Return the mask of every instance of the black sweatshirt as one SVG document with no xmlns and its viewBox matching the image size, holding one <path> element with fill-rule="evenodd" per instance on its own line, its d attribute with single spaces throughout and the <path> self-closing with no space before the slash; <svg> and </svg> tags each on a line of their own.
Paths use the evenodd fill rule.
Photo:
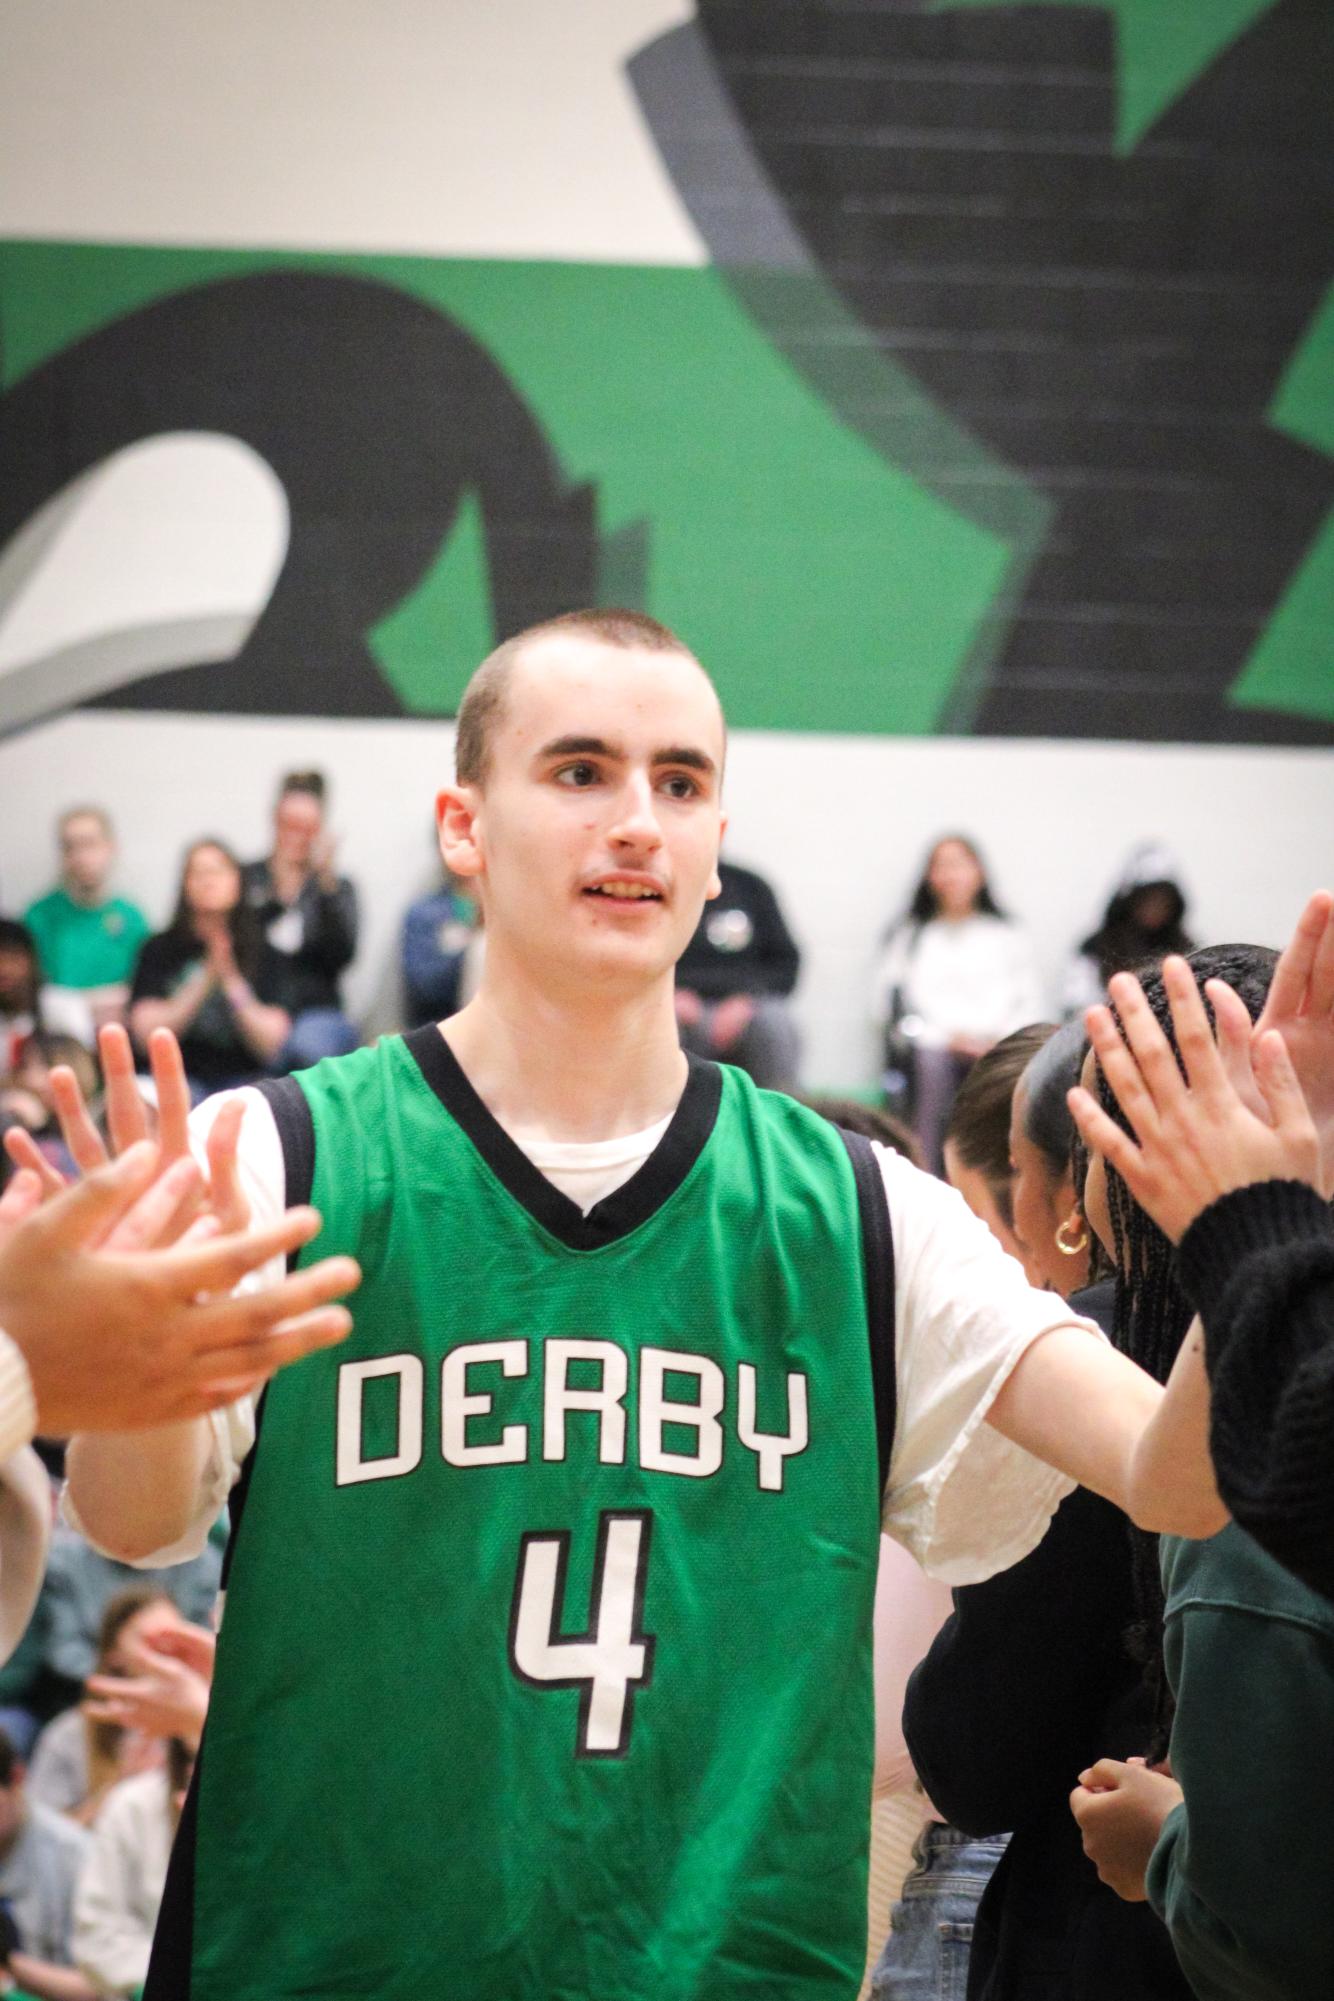
<svg viewBox="0 0 1334 2001">
<path fill-rule="evenodd" d="M 1190 2001 L 1164 1925 L 1146 1904 L 1127 1904 L 1098 1880 L 1067 1802 L 1080 1771 L 1101 1756 L 1143 1755 L 1151 1734 L 1152 1706 L 1123 1638 L 1135 1615 L 1128 1524 L 1112 1504 L 1081 1488 L 1063 1501 L 1039 1547 L 1004 1574 L 954 1591 L 955 1610 L 908 1684 L 904 1715 L 906 1744 L 925 1790 L 946 1819 L 975 1835 L 1014 1830 L 975 1916 L 967 2001 Z M 1076 1297 L 1071 1306 L 1107 1324 L 1114 1288 L 1106 1284 Z"/>
<path fill-rule="evenodd" d="M 1220 1492 L 1235 1520 L 1271 1555 L 1310 1588 L 1334 1600 L 1334 1216 L 1316 1191 L 1299 1182 L 1266 1181 L 1232 1192 L 1205 1209 L 1186 1233 L 1179 1250 L 1180 1283 L 1202 1319 L 1212 1396 L 1211 1446 Z"/>
<path fill-rule="evenodd" d="M 677 965 L 677 984 L 711 1003 L 737 994 L 786 996 L 795 988 L 800 956 L 772 889 L 763 878 L 749 870 L 724 862 L 718 867 L 723 890 L 718 898 L 706 904 L 696 931 Z"/>
</svg>

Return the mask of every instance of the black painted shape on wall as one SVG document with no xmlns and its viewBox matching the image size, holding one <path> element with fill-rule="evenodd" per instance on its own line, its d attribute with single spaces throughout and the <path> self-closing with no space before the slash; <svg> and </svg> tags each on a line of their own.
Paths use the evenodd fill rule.
<svg viewBox="0 0 1334 2001">
<path fill-rule="evenodd" d="M 366 632 L 412 590 L 432 564 L 466 492 L 478 496 L 485 532 L 497 635 L 591 600 L 597 566 L 593 490 L 566 485 L 540 426 L 499 367 L 478 343 L 439 311 L 384 285 L 348 276 L 285 268 L 211 283 L 171 295 L 88 336 L 37 367 L 0 400 L 0 547 L 73 478 L 135 441 L 168 432 L 215 432 L 239 439 L 266 460 L 286 491 L 290 514 L 290 547 L 269 603 L 237 658 L 151 674 L 89 706 L 274 714 L 395 715 L 404 708 L 367 647 Z"/>
<path fill-rule="evenodd" d="M 1286 742 L 1329 742 L 1330 726 L 1298 715 L 1228 707 L 1226 697 L 1334 502 L 1334 461 L 1271 429 L 1266 411 L 1330 279 L 1334 253 L 1334 150 L 1330 145 L 1328 82 L 1334 71 L 1334 11 L 1325 0 L 1281 0 L 1213 61 L 1127 156 L 1116 154 L 1114 23 L 1097 7 L 1014 6 L 925 13 L 901 0 L 851 8 L 832 0 L 792 0 L 758 9 L 741 0 L 698 0 L 699 23 L 759 160 L 818 264 L 874 341 L 1055 507 L 1054 520 L 971 710 L 952 719 L 981 733 Z"/>
</svg>

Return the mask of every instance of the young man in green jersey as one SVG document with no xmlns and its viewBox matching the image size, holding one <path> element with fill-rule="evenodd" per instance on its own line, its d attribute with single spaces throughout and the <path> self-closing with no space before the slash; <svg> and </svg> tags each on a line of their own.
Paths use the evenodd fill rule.
<svg viewBox="0 0 1334 2001">
<path fill-rule="evenodd" d="M 89 1534 L 131 1561 L 188 1555 L 232 1485 L 235 1529 L 212 1715 L 168 1882 L 147 2001 L 266 2001 L 318 1995 L 686 2001 L 853 1995 L 862 1969 L 871 1752 L 870 1615 L 881 1523 L 948 1581 L 982 1577 L 1027 1553 L 1073 1480 L 1086 1481 L 1152 1526 L 1206 1533 L 1219 1523 L 1191 1357 L 1167 1397 L 1051 1295 L 1034 1293 L 953 1193 L 894 1154 L 854 1155 L 816 1114 L 679 1049 L 672 970 L 717 882 L 725 729 L 712 682 L 674 635 L 636 613 L 584 613 L 505 644 L 474 676 L 459 716 L 456 783 L 440 793 L 441 852 L 455 876 L 475 881 L 488 936 L 481 990 L 457 1016 L 246 1095 L 241 1167 L 258 1221 L 310 1191 L 326 1218 L 326 1247 L 355 1254 L 365 1273 L 352 1338 L 338 1357 L 314 1358 L 220 1420 L 70 1448 L 71 1500 Z"/>
</svg>

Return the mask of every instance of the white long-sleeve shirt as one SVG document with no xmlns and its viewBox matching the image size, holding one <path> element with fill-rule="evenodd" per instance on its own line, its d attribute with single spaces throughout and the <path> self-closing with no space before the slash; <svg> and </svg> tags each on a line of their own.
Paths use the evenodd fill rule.
<svg viewBox="0 0 1334 2001">
<path fill-rule="evenodd" d="M 1041 1019 L 1042 997 L 1029 940 L 1022 927 L 1005 918 L 980 913 L 955 921 L 935 918 L 920 926 L 901 924 L 888 941 L 877 966 L 874 983 L 875 1018 L 882 1025 L 890 1019 L 895 991 L 899 996 L 899 1015 L 914 1014 L 920 1023 L 919 1038 L 926 1046 L 945 1046 L 954 1035 L 991 1043 L 1018 1028 Z"/>
</svg>

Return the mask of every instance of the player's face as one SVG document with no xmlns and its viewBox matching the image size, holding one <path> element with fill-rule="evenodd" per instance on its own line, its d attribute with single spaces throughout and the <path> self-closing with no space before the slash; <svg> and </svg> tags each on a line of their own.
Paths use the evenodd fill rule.
<svg viewBox="0 0 1334 2001">
<path fill-rule="evenodd" d="M 1012 1169 L 1011 1192 L 1015 1234 L 1030 1284 L 1067 1295 L 1087 1282 L 1087 1253 L 1072 1255 L 1061 1253 L 1056 1234 L 1067 1224 L 1066 1240 L 1078 1241 L 1079 1224 L 1073 1187 L 1068 1175 L 1053 1175 L 1045 1155 L 1024 1130 L 1028 1092 L 1022 1078 L 1013 1093 L 1009 1142 Z"/>
<path fill-rule="evenodd" d="M 446 862 L 480 881 L 488 944 L 488 970 L 519 963 L 551 992 L 636 991 L 669 973 L 695 929 L 705 898 L 719 893 L 716 863 L 724 823 L 719 795 L 725 740 L 717 699 L 705 675 L 688 656 L 615 648 L 591 639 L 559 636 L 538 641 L 516 662 L 494 730 L 486 786 L 461 788 L 471 810 L 471 839 L 462 855 L 446 844 Z"/>
<path fill-rule="evenodd" d="M 943 1151 L 945 1178 L 962 1196 L 970 1211 L 984 1223 L 1006 1252 L 1022 1263 L 1024 1259 L 1023 1251 L 1012 1229 L 1001 1214 L 991 1185 L 980 1170 L 970 1167 L 961 1159 L 953 1141 L 946 1140 Z"/>
<path fill-rule="evenodd" d="M 310 860 L 312 849 L 322 830 L 323 812 L 321 804 L 311 793 L 291 792 L 281 797 L 274 812 L 275 855 L 278 859 L 294 866 L 306 866 Z"/>
</svg>

